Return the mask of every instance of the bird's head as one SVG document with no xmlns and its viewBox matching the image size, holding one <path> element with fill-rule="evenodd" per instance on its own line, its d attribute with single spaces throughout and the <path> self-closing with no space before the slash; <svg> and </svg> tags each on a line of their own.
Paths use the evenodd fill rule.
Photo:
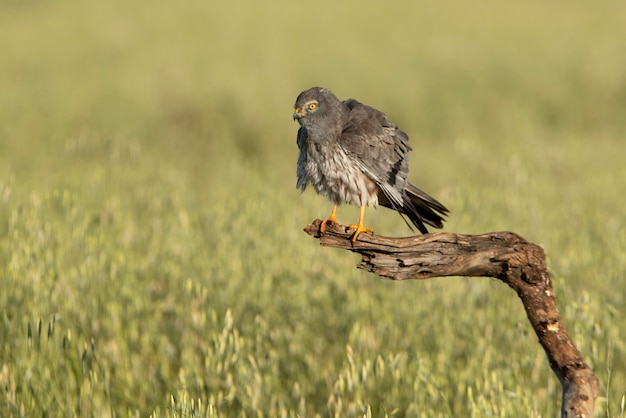
<svg viewBox="0 0 626 418">
<path fill-rule="evenodd" d="M 318 87 L 314 87 L 300 93 L 296 100 L 293 117 L 299 122 L 301 126 L 308 126 L 316 120 L 320 120 L 325 119 L 329 116 L 338 117 L 342 115 L 344 105 L 332 92 L 326 89 Z"/>
</svg>

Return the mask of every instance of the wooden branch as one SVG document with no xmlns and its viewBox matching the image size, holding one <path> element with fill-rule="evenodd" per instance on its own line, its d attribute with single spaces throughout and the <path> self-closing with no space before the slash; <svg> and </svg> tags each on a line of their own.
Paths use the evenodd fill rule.
<svg viewBox="0 0 626 418">
<path fill-rule="evenodd" d="M 361 254 L 362 260 L 357 267 L 391 280 L 420 279 L 447 276 L 485 276 L 499 279 L 515 290 L 522 301 L 528 318 L 548 358 L 551 367 L 561 383 L 563 391 L 561 417 L 593 417 L 594 404 L 599 392 L 599 380 L 587 364 L 566 331 L 556 305 L 552 284 L 546 265 L 544 251 L 540 246 L 528 242 L 513 232 L 496 232 L 480 235 L 465 235 L 449 233 L 436 233 L 404 238 L 392 238 L 362 233 L 356 242 L 349 241 L 352 233 L 343 226 L 329 222 L 323 234 L 319 232 L 321 220 L 316 220 L 305 228 L 305 232 L 320 240 L 320 245 L 345 249 Z"/>
</svg>

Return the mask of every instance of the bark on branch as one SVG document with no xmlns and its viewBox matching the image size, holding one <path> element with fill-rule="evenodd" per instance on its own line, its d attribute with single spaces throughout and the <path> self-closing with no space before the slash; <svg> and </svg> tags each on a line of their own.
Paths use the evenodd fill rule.
<svg viewBox="0 0 626 418">
<path fill-rule="evenodd" d="M 329 222 L 323 234 L 319 232 L 321 221 L 316 220 L 305 228 L 305 232 L 320 240 L 320 245 L 345 249 L 361 254 L 362 260 L 357 267 L 391 280 L 422 279 L 446 276 L 485 276 L 499 279 L 515 290 L 522 302 L 528 318 L 548 358 L 551 367 L 562 385 L 562 417 L 593 417 L 594 404 L 599 392 L 599 381 L 578 350 L 566 331 L 556 305 L 552 284 L 546 265 L 544 251 L 540 246 L 528 242 L 513 232 L 496 232 L 480 235 L 467 235 L 448 233 L 436 233 L 404 238 L 394 238 L 362 233 L 356 242 L 350 242 L 351 233 L 343 226 Z"/>
</svg>

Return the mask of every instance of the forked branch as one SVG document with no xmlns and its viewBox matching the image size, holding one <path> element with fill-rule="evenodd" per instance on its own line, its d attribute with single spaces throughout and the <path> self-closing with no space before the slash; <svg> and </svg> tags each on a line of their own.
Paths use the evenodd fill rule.
<svg viewBox="0 0 626 418">
<path fill-rule="evenodd" d="M 363 233 L 356 242 L 350 241 L 351 233 L 343 226 L 328 222 L 324 233 L 319 232 L 321 220 L 316 220 L 304 229 L 306 233 L 320 240 L 321 245 L 349 250 L 360 254 L 363 258 L 357 267 L 391 280 L 422 279 L 446 276 L 481 276 L 492 277 L 502 281 L 515 290 L 522 302 L 528 318 L 548 358 L 551 367 L 561 383 L 563 391 L 562 404 L 562 417 L 593 417 L 594 404 L 599 392 L 599 381 L 578 350 L 566 331 L 556 305 L 552 284 L 546 265 L 544 251 L 540 246 L 528 242 L 513 232 L 496 232 L 480 235 L 467 235 L 448 233 L 436 233 L 404 238 L 392 238 Z"/>
</svg>

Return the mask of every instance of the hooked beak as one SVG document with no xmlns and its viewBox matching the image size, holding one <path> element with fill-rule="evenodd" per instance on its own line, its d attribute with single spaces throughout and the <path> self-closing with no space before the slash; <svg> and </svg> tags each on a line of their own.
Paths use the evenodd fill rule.
<svg viewBox="0 0 626 418">
<path fill-rule="evenodd" d="M 293 117 L 294 120 L 298 120 L 305 116 L 306 113 L 299 107 L 296 107 L 294 112 Z"/>
</svg>

